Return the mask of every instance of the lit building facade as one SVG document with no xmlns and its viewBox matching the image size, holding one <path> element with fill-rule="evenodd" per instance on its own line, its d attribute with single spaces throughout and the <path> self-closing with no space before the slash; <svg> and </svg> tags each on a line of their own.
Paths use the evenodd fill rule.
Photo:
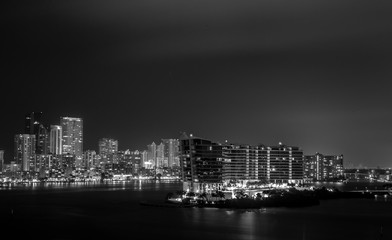
<svg viewBox="0 0 392 240">
<path fill-rule="evenodd" d="M 99 153 L 102 157 L 103 156 L 116 153 L 118 150 L 118 140 L 107 138 L 101 138 L 99 141 Z"/>
<path fill-rule="evenodd" d="M 179 140 L 177 139 L 162 139 L 162 143 L 164 144 L 164 165 L 170 168 L 171 168 L 174 166 L 179 166 Z"/>
<path fill-rule="evenodd" d="M 155 168 L 157 165 L 157 147 L 155 143 L 156 142 L 151 143 L 153 144 L 147 145 L 147 152 L 148 164 L 151 165 L 151 168 Z"/>
<path fill-rule="evenodd" d="M 90 169 L 99 167 L 99 163 L 98 158 L 96 152 L 97 151 L 92 150 L 88 150 L 84 152 L 83 160 L 85 168 L 85 169 L 90 170 Z"/>
<path fill-rule="evenodd" d="M 153 168 L 152 167 L 152 164 L 149 162 L 148 157 L 148 151 L 145 150 L 141 152 L 141 162 L 142 168 L 149 169 Z"/>
<path fill-rule="evenodd" d="M 343 155 L 325 155 L 318 153 L 314 154 L 316 155 L 311 155 L 305 156 L 304 165 L 304 176 L 307 181 L 322 181 L 335 180 L 343 178 L 344 174 L 343 161 Z"/>
<path fill-rule="evenodd" d="M 222 145 L 213 142 L 209 140 L 198 138 L 191 135 L 187 136 L 184 132 L 180 139 L 180 163 L 182 170 L 182 178 L 184 186 L 183 187 L 184 189 L 196 192 L 203 191 L 211 187 L 213 188 L 219 187 L 222 183 L 222 172 L 223 162 Z"/>
<path fill-rule="evenodd" d="M 325 179 L 332 180 L 336 179 L 340 179 L 344 177 L 343 157 L 343 155 L 325 155 L 324 158 L 324 169 L 325 167 L 324 173 Z"/>
<path fill-rule="evenodd" d="M 124 155 L 125 157 L 125 152 L 123 151 L 116 151 L 118 152 L 109 155 L 109 157 L 110 161 L 106 164 L 105 169 L 106 170 L 114 174 L 123 174 L 124 172 L 124 164 L 126 161 Z"/>
<path fill-rule="evenodd" d="M 223 169 L 223 180 L 229 181 L 232 180 L 267 180 L 267 148 L 263 146 L 237 145 L 238 144 L 228 144 L 223 147 L 223 156 L 224 160 Z"/>
<path fill-rule="evenodd" d="M 133 152 L 131 152 L 131 158 L 130 158 L 132 166 L 132 171 L 131 173 L 135 175 L 139 175 L 141 171 L 142 165 L 142 153 L 137 150 Z"/>
<path fill-rule="evenodd" d="M 42 112 L 32 112 L 25 115 L 25 134 L 34 135 L 35 135 L 35 153 L 38 154 L 47 154 L 49 150 L 49 137 L 48 130 L 44 125 L 42 122 Z"/>
<path fill-rule="evenodd" d="M 15 163 L 21 166 L 21 171 L 27 172 L 30 171 L 31 166 L 35 167 L 35 148 L 36 150 L 35 143 L 35 135 L 25 134 L 17 134 L 19 135 L 15 135 L 14 142 L 14 157 Z"/>
<path fill-rule="evenodd" d="M 110 164 L 116 163 L 116 156 L 115 156 L 118 151 L 118 140 L 107 138 L 101 138 L 99 141 L 99 154 L 101 157 L 103 162 Z"/>
<path fill-rule="evenodd" d="M 280 143 L 279 146 L 267 147 L 266 157 L 267 173 L 266 171 L 267 176 L 266 179 L 271 182 L 280 183 L 296 183 L 303 182 L 304 175 L 303 172 L 303 161 L 304 157 L 303 152 L 299 147 L 289 146 L 284 145 Z"/>
<path fill-rule="evenodd" d="M 123 152 L 119 155 L 118 172 L 116 173 L 121 174 L 131 174 L 132 172 L 132 160 L 134 157 L 135 152 L 128 150 L 127 150 Z"/>
<path fill-rule="evenodd" d="M 50 144 L 49 145 L 50 153 L 56 155 L 61 155 L 63 146 L 62 145 L 63 141 L 62 132 L 62 127 L 59 125 L 51 125 L 50 128 L 49 140 Z"/>
<path fill-rule="evenodd" d="M 125 153 L 125 157 L 126 161 L 125 164 L 126 168 L 126 172 L 124 173 L 135 175 L 139 175 L 141 171 L 142 165 L 142 152 L 138 151 L 139 150 L 131 151 L 127 150 Z"/>
<path fill-rule="evenodd" d="M 230 144 L 226 144 L 223 148 L 223 156 L 224 160 L 223 169 L 223 179 L 228 181 L 233 180 L 237 180 L 264 181 L 278 183 L 298 183 L 303 181 L 303 152 L 299 147 L 288 146 L 280 144 L 279 146 L 266 146 L 262 145 L 256 146 Z"/>
<path fill-rule="evenodd" d="M 65 117 L 61 117 L 60 122 L 60 124 L 62 128 L 62 142 L 63 148 L 62 153 L 65 154 L 70 154 L 74 155 L 78 158 L 82 158 L 83 154 L 83 121 L 81 118 Z"/>
<path fill-rule="evenodd" d="M 167 167 L 167 161 L 165 164 L 165 159 L 164 155 L 165 151 L 165 146 L 162 142 L 161 144 L 157 145 L 156 152 L 156 156 L 157 168 Z"/>
</svg>

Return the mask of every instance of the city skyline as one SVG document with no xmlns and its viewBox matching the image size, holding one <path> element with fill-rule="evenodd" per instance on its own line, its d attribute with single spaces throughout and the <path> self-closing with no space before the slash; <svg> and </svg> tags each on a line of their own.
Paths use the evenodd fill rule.
<svg viewBox="0 0 392 240">
<path fill-rule="evenodd" d="M 80 146 L 78 152 L 84 152 L 90 150 L 97 150 L 98 153 L 107 154 L 102 152 L 108 151 L 112 153 L 119 151 L 119 142 L 115 139 L 104 137 L 99 138 L 97 146 L 93 147 L 94 148 L 83 149 L 83 118 L 77 117 L 60 117 L 60 125 L 55 125 L 42 121 L 43 112 L 30 112 L 25 115 L 25 135 L 34 135 L 36 140 L 37 138 L 38 130 L 42 129 L 46 133 L 40 137 L 45 139 L 45 144 L 41 144 L 41 148 L 48 148 L 45 152 L 38 148 L 34 151 L 38 154 L 50 154 L 61 155 L 63 151 L 71 153 L 79 156 L 81 153 L 75 154 L 76 150 L 66 150 L 70 148 L 74 148 L 75 142 L 79 142 Z M 173 148 L 172 143 L 173 139 L 163 139 L 162 137 L 160 145 L 155 144 L 155 141 L 147 145 L 147 151 L 152 145 L 155 150 L 151 150 L 152 152 L 159 151 L 159 147 L 163 147 L 165 145 L 165 154 L 170 154 L 166 152 L 169 148 Z M 225 141 L 215 141 L 221 144 L 229 143 L 226 139 Z M 177 138 L 182 136 L 187 132 L 180 132 Z M 33 119 L 35 118 L 29 116 L 39 116 L 39 121 Z M 63 135 L 64 129 L 71 133 Z M 129 150 L 129 146 L 121 150 Z M 40 141 L 35 140 L 35 146 Z M 239 142 L 234 141 L 229 144 L 238 143 Z M 189 133 L 192 137 L 195 134 Z M 248 145 L 248 143 L 239 143 L 242 144 Z M 63 143 L 70 142 L 68 145 Z M 38 127 L 29 127 L 36 125 Z M 34 131 L 29 129 L 38 129 Z M 15 134 L 19 136 L 24 134 Z M 260 143 L 257 145 L 265 145 Z M 283 144 L 280 141 L 279 144 Z M 151 157 L 155 159 L 157 157 Z M 172 159 L 167 161 L 173 161 Z M 138 150 L 144 149 L 142 148 Z"/>
<path fill-rule="evenodd" d="M 346 166 L 392 167 L 392 98 L 391 93 L 392 61 L 390 57 L 392 50 L 391 3 L 370 3 L 366 1 L 307 1 L 295 3 L 286 0 L 277 2 L 231 1 L 220 2 L 202 1 L 183 2 L 175 0 L 163 3 L 159 2 L 90 1 L 84 0 L 77 4 L 73 2 L 41 2 L 21 4 L 11 3 L 1 11 L 1 24 L 4 30 L 2 78 L 4 82 L 0 99 L 4 103 L 3 116 L 0 121 L 0 148 L 5 149 L 6 160 L 12 159 L 14 135 L 24 133 L 23 117 L 26 112 L 42 111 L 46 123 L 58 125 L 58 116 L 72 116 L 84 119 L 83 149 L 97 149 L 98 138 L 105 137 L 117 139 L 121 148 L 144 149 L 146 144 L 163 139 L 177 138 L 183 131 L 217 141 L 237 142 L 254 145 L 258 144 L 275 145 L 279 142 L 302 147 L 305 154 L 344 154 Z"/>
<path fill-rule="evenodd" d="M 82 123 L 82 132 L 80 133 L 84 139 L 83 132 L 83 118 L 77 117 L 60 117 L 60 125 L 53 125 L 54 123 L 47 123 L 44 121 L 42 119 L 43 112 L 38 112 L 40 117 L 39 125 L 45 125 L 48 127 L 45 130 L 48 134 L 48 154 L 52 148 L 51 144 L 52 138 L 49 137 L 52 133 L 52 129 L 58 131 L 59 127 L 62 130 L 61 123 L 64 119 L 72 122 L 77 121 Z M 90 144 L 90 146 L 95 145 L 95 146 L 88 148 L 82 148 L 82 153 L 80 157 L 87 151 L 97 151 L 99 154 L 101 147 L 101 141 L 107 141 L 114 142 L 110 144 L 115 144 L 115 149 L 122 151 L 132 149 L 138 151 L 145 151 L 149 152 L 150 144 L 147 145 L 147 147 L 135 148 L 131 148 L 126 146 L 123 148 L 119 148 L 119 141 L 111 138 L 99 137 L 96 143 Z M 235 141 L 230 142 L 226 139 L 227 140 L 213 140 L 218 143 L 223 144 L 227 143 L 232 144 L 255 145 L 267 145 L 269 144 L 262 143 L 253 144 Z M 344 164 L 346 168 L 373 168 L 378 167 L 391 168 L 388 166 L 365 166 L 361 164 L 356 166 L 349 162 Z M 314 154 L 318 154 L 323 151 L 308 152 L 304 147 L 300 146 L 304 153 L 304 156 L 309 156 Z M 14 155 L 10 156 L 4 158 L 8 163 L 15 160 L 15 146 L 13 146 L 12 152 Z M 26 120 L 25 123 L 25 132 L 28 132 L 28 125 Z M 180 138 L 182 134 L 186 134 L 186 132 L 181 132 L 176 136 Z M 339 155 L 345 155 L 342 153 L 327 153 L 330 155 L 336 154 Z M 270 146 L 284 143 L 280 142 L 275 144 L 273 143 L 268 145 Z M 173 139 L 166 139 L 160 138 L 164 142 L 167 140 L 175 140 Z M 31 112 L 24 116 L 29 116 L 35 113 Z M 15 138 L 18 135 L 24 135 L 22 134 L 14 134 Z M 84 143 L 82 138 L 81 144 L 83 147 Z M 156 144 L 156 150 L 160 146 Z M 64 151 L 62 146 L 60 152 Z M 62 138 L 61 145 L 62 145 L 64 141 Z M 5 151 L 1 147 L 0 150 Z M 154 145 L 155 143 L 153 140 L 152 142 Z M 190 133 L 188 134 L 195 135 Z M 56 133 L 57 135 L 60 133 Z M 163 143 L 159 144 L 162 145 Z"/>
<path fill-rule="evenodd" d="M 99 152 L 100 146 L 100 141 L 103 139 L 109 139 L 115 141 L 112 139 L 103 137 L 99 137 L 96 143 L 90 143 L 89 146 L 93 146 L 88 148 L 83 148 L 83 152 L 88 151 L 86 150 L 91 150 Z M 345 164 L 345 168 L 373 168 L 378 167 L 391 168 L 388 166 L 370 166 L 359 164 L 358 166 L 354 165 L 350 162 Z M 259 143 L 254 144 L 241 142 L 237 141 L 227 142 L 227 139 L 223 140 L 213 140 L 222 144 L 227 143 L 234 144 L 257 145 L 268 145 L 268 144 L 257 142 Z M 49 128 L 47 129 L 49 136 L 53 127 L 57 128 L 62 126 L 54 125 L 51 123 L 47 123 L 41 119 L 43 113 L 39 112 L 40 114 L 40 125 L 45 125 Z M 123 150 L 127 150 L 131 149 L 138 150 L 142 151 L 148 149 L 149 144 L 147 147 L 133 148 L 126 146 L 123 148 L 118 148 L 118 140 L 115 140 L 117 148 Z M 299 146 L 303 149 L 304 155 L 311 155 L 316 154 L 322 152 L 321 150 L 313 152 L 306 151 L 306 148 Z M 61 119 L 65 119 L 78 120 L 82 122 L 82 130 L 83 128 L 83 118 L 75 117 L 60 117 L 60 123 Z M 5 157 L 6 162 L 13 161 L 15 156 L 13 155 L 8 155 L 9 158 Z M 187 132 L 178 132 L 177 139 L 182 134 Z M 326 153 L 329 154 L 333 154 L 344 155 L 343 153 Z M 13 146 L 11 153 L 15 153 L 15 147 Z M 26 115 L 27 116 L 35 112 L 31 112 Z M 277 143 L 272 143 L 271 145 L 277 145 Z M 50 144 L 47 145 L 51 150 Z M 82 146 L 86 143 L 82 142 Z M 7 156 L 7 152 L 3 155 Z M 1 150 L 5 150 L 2 147 Z M 18 135 L 17 133 L 13 136 Z M 160 138 L 164 141 L 165 139 Z M 281 144 L 280 140 L 278 143 Z M 49 138 L 47 142 L 49 143 Z M 26 130 L 26 123 L 25 128 Z M 83 136 L 83 131 L 82 134 Z M 193 133 L 188 133 L 191 134 Z"/>
</svg>

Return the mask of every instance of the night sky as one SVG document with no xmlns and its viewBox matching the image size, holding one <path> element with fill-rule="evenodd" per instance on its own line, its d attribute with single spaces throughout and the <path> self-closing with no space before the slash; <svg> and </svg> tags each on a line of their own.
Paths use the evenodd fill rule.
<svg viewBox="0 0 392 240">
<path fill-rule="evenodd" d="M 59 116 L 82 117 L 84 121 L 84 149 L 97 149 L 99 137 L 111 137 L 119 140 L 120 149 L 143 150 L 151 141 L 160 142 L 160 138 L 178 138 L 181 130 L 210 140 L 252 144 L 276 145 L 280 142 L 301 147 L 305 153 L 344 154 L 345 166 L 392 167 L 392 1 L 336 0 L 328 1 L 252 0 L 131 0 L 78 0 L 54 1 L 11 1 L 0 9 L 1 41 L 1 90 L 0 147 L 6 150 L 6 162 L 13 158 L 13 134 L 23 133 L 25 112 L 43 111 L 46 124 L 59 124 Z"/>
</svg>

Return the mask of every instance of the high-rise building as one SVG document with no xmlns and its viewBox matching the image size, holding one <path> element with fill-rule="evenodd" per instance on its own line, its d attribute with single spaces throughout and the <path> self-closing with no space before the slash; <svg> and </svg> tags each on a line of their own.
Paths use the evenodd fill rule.
<svg viewBox="0 0 392 240">
<path fill-rule="evenodd" d="M 327 162 L 328 166 L 327 173 L 328 179 L 339 179 L 344 177 L 344 171 L 343 158 L 343 154 L 339 155 L 326 155 L 325 158 Z"/>
<path fill-rule="evenodd" d="M 164 144 L 164 165 L 169 166 L 167 167 L 172 168 L 174 166 L 179 166 L 179 140 L 177 139 L 162 139 L 162 143 Z"/>
<path fill-rule="evenodd" d="M 303 181 L 303 151 L 296 147 L 282 145 L 269 147 L 262 145 L 256 146 L 232 144 L 228 144 L 223 147 L 223 156 L 224 160 L 223 167 L 223 180 L 264 180 L 269 182 L 286 183 L 297 183 Z"/>
<path fill-rule="evenodd" d="M 99 154 L 105 164 L 112 164 L 117 162 L 117 157 L 116 155 L 118 151 L 118 140 L 116 140 L 108 138 L 101 138 L 99 141 Z"/>
<path fill-rule="evenodd" d="M 36 143 L 35 148 L 35 153 L 38 154 L 46 154 L 48 153 L 49 145 L 49 141 L 48 130 L 44 125 L 42 122 L 42 112 L 32 112 L 25 115 L 25 134 L 35 135 L 35 139 Z"/>
<path fill-rule="evenodd" d="M 142 166 L 142 153 L 137 150 L 132 153 L 134 154 L 131 154 L 132 172 L 132 174 L 136 175 L 139 174 Z"/>
<path fill-rule="evenodd" d="M 222 145 L 208 140 L 196 137 L 183 133 L 180 139 L 180 161 L 182 172 L 183 188 L 194 192 L 203 191 L 211 187 L 216 187 L 222 184 L 222 174 L 223 160 Z"/>
<path fill-rule="evenodd" d="M 25 116 L 25 134 L 28 134 L 32 135 L 36 133 L 38 128 L 41 123 L 42 125 L 42 112 L 30 112 L 32 113 L 27 113 Z"/>
<path fill-rule="evenodd" d="M 47 128 L 42 123 L 39 127 L 38 133 L 36 135 L 36 153 L 39 154 L 48 154 L 49 150 L 49 132 Z"/>
<path fill-rule="evenodd" d="M 58 125 L 51 125 L 50 128 L 50 138 L 49 136 L 50 142 L 49 146 L 50 150 L 50 153 L 56 155 L 61 155 L 62 153 L 62 131 L 62 127 Z"/>
<path fill-rule="evenodd" d="M 138 175 L 140 173 L 142 165 L 142 153 L 137 150 L 133 151 L 126 150 L 124 156 L 124 160 L 125 160 L 122 166 L 123 172 L 126 174 Z"/>
<path fill-rule="evenodd" d="M 60 124 L 62 128 L 62 140 L 63 148 L 62 153 L 65 154 L 70 154 L 74 155 L 78 158 L 82 158 L 83 154 L 83 121 L 81 118 L 67 117 L 61 117 L 60 122 Z"/>
<path fill-rule="evenodd" d="M 0 148 L 0 172 L 3 172 L 4 170 L 4 150 L 1 150 Z"/>
<path fill-rule="evenodd" d="M 289 182 L 287 183 L 296 182 L 303 182 L 303 152 L 300 148 L 291 146 L 287 146 L 280 143 L 279 146 L 268 147 L 266 154 L 267 180 L 273 182 L 278 183 Z"/>
<path fill-rule="evenodd" d="M 88 150 L 84 152 L 84 165 L 87 170 L 94 168 L 99 166 L 99 164 L 96 152 L 93 150 Z"/>
<path fill-rule="evenodd" d="M 101 138 L 99 141 L 99 154 L 103 157 L 116 153 L 118 150 L 118 140 L 107 138 Z"/>
<path fill-rule="evenodd" d="M 165 160 L 164 156 L 165 150 L 165 146 L 162 142 L 161 144 L 157 145 L 156 152 L 157 166 L 158 168 L 167 167 L 167 163 L 165 166 L 164 158 Z"/>
<path fill-rule="evenodd" d="M 157 147 L 155 143 L 156 142 L 151 143 L 153 144 L 147 145 L 147 154 L 148 162 L 152 165 L 152 169 L 153 168 L 157 166 Z"/>
<path fill-rule="evenodd" d="M 151 169 L 152 167 L 149 161 L 148 160 L 148 151 L 145 150 L 141 152 L 141 166 L 146 169 Z"/>
<path fill-rule="evenodd" d="M 16 164 L 20 165 L 22 171 L 30 171 L 31 166 L 35 166 L 35 135 L 25 134 L 17 134 L 19 135 L 15 135 L 14 142 L 14 148 L 15 152 L 14 157 Z"/>
<path fill-rule="evenodd" d="M 310 155 L 304 156 L 304 176 L 305 180 L 310 181 L 317 181 L 322 180 L 322 158 L 323 158 L 322 154 L 317 153 L 314 155 Z"/>
<path fill-rule="evenodd" d="M 305 156 L 304 165 L 304 176 L 306 180 L 311 181 L 318 181 L 335 180 L 343 177 L 344 173 L 343 164 L 343 155 L 324 155 L 320 153 L 316 153 L 315 155 L 311 155 Z"/>
<path fill-rule="evenodd" d="M 266 158 L 267 154 L 267 147 L 263 146 L 255 146 L 235 144 L 226 144 L 223 148 L 223 155 L 224 159 L 223 170 L 223 179 L 228 181 L 233 180 L 267 180 L 267 163 Z"/>
</svg>

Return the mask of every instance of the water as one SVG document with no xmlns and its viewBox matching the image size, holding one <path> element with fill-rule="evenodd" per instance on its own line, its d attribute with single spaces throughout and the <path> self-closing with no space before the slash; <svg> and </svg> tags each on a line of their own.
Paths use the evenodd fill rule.
<svg viewBox="0 0 392 240">
<path fill-rule="evenodd" d="M 26 186 L 0 191 L 0 213 L 3 232 L 12 233 L 16 238 L 61 239 L 114 239 L 118 238 L 135 239 L 196 239 L 200 240 L 221 239 L 392 239 L 392 202 L 387 199 L 363 199 L 331 200 L 322 201 L 319 206 L 292 209 L 286 208 L 272 208 L 256 210 L 202 209 L 177 209 L 140 206 L 138 201 L 158 201 L 163 200 L 166 194 L 181 189 L 182 184 L 177 182 L 134 181 L 126 183 L 106 184 L 61 184 Z"/>
</svg>

